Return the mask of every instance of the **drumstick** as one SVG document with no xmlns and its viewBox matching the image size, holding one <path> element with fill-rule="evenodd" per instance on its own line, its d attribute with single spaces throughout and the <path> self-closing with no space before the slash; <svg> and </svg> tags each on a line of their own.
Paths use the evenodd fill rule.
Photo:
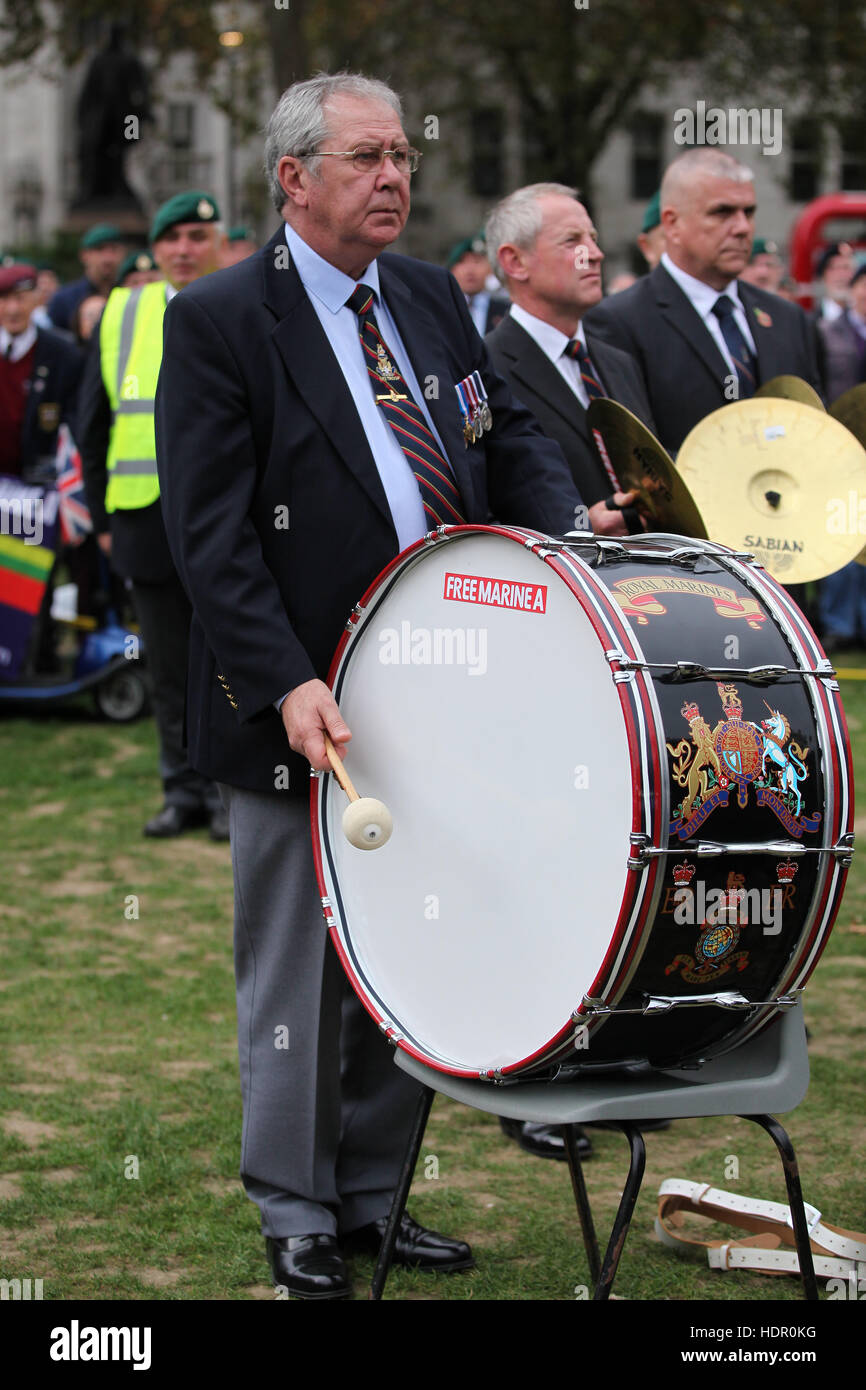
<svg viewBox="0 0 866 1390">
<path fill-rule="evenodd" d="M 329 735 L 325 732 L 324 739 L 326 753 L 331 764 L 332 770 L 342 788 L 346 793 L 350 802 L 358 801 L 360 797 L 346 771 L 343 763 Z"/>
<path fill-rule="evenodd" d="M 345 836 L 354 847 L 367 850 L 378 848 L 386 843 L 392 834 L 393 822 L 387 807 L 377 799 L 360 797 L 346 771 L 342 761 L 328 734 L 324 733 L 325 750 L 334 775 L 350 801 L 343 814 L 342 826 Z"/>
</svg>

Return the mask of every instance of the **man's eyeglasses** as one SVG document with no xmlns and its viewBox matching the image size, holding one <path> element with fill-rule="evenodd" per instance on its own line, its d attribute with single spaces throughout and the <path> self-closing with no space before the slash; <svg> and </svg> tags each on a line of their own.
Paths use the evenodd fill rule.
<svg viewBox="0 0 866 1390">
<path fill-rule="evenodd" d="M 393 149 L 385 149 L 381 147 L 361 146 L 352 151 L 315 151 L 304 157 L 321 156 L 332 156 L 352 160 L 354 168 L 360 172 L 369 173 L 378 171 L 386 158 L 390 158 L 400 174 L 409 175 L 417 171 L 422 153 L 412 147 Z"/>
</svg>

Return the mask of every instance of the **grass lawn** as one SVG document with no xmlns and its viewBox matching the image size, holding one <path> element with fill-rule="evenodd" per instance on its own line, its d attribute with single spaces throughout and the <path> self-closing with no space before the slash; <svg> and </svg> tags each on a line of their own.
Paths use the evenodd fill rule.
<svg viewBox="0 0 866 1390">
<path fill-rule="evenodd" d="M 98 722 L 85 703 L 37 720 L 18 713 L 0 719 L 3 886 L 0 908 L 0 1278 L 42 1278 L 45 1299 L 271 1299 L 258 1219 L 237 1178 L 240 1126 L 231 945 L 231 872 L 228 846 L 212 844 L 204 830 L 167 843 L 142 839 L 141 825 L 160 805 L 153 722 L 121 727 Z M 433 1109 L 410 1208 L 418 1220 L 472 1241 L 479 1266 L 470 1276 L 430 1277 L 395 1270 L 386 1289 L 390 1299 L 568 1300 L 590 1282 L 565 1165 L 533 1159 L 502 1138 L 496 1120 L 439 1097 Z M 832 939 L 805 996 L 812 1078 L 807 1099 L 785 1122 L 798 1151 L 804 1194 L 832 1225 L 866 1230 L 866 1127 L 863 1080 L 866 1063 L 866 864 L 860 851 Z M 778 1201 L 787 1200 L 775 1147 L 757 1126 L 725 1118 L 678 1122 L 669 1132 L 647 1135 L 647 1171 L 616 1285 L 617 1296 L 631 1300 L 801 1300 L 797 1279 L 713 1273 L 700 1260 L 680 1259 L 654 1239 L 655 1194 L 664 1177 L 686 1178 Z M 606 1239 L 627 1169 L 627 1145 L 618 1133 L 595 1131 L 595 1155 L 585 1168 L 600 1238 Z M 866 681 L 845 679 L 842 686 L 858 770 L 866 768 Z M 355 1267 L 359 1297 L 373 1265 L 360 1260 Z M 837 665 L 863 668 L 865 657 L 844 653 Z"/>
</svg>

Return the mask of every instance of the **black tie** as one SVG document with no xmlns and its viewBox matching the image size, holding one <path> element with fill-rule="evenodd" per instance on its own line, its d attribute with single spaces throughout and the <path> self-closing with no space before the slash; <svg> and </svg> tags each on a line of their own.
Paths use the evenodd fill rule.
<svg viewBox="0 0 866 1390">
<path fill-rule="evenodd" d="M 449 462 L 442 454 L 421 410 L 414 400 L 396 364 L 396 360 L 381 337 L 373 312 L 374 293 L 368 286 L 358 284 L 346 304 L 358 315 L 360 337 L 373 393 L 398 440 L 417 481 L 427 520 L 433 530 L 441 524 L 459 524 L 465 521 L 462 499 Z"/>
<path fill-rule="evenodd" d="M 722 295 L 717 299 L 712 311 L 718 319 L 726 346 L 734 362 L 739 384 L 739 398 L 750 397 L 754 395 L 756 384 L 756 365 L 754 357 L 736 322 L 733 301 L 726 295 Z"/>
</svg>

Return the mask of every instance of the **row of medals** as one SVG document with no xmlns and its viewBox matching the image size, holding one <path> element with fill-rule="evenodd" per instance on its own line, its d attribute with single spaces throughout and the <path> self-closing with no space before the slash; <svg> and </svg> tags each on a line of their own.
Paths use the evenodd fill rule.
<svg viewBox="0 0 866 1390">
<path fill-rule="evenodd" d="M 482 432 L 491 430 L 493 422 L 492 413 L 488 403 L 485 399 L 474 411 L 472 416 L 464 415 L 463 435 L 466 446 L 482 437 Z"/>
<path fill-rule="evenodd" d="M 485 399 L 474 411 L 471 418 L 468 414 L 464 415 L 463 435 L 466 446 L 482 437 L 483 432 L 491 430 L 493 422 L 492 413 L 488 403 Z M 389 384 L 402 380 L 380 342 L 377 346 L 377 366 L 379 377 Z M 404 399 L 407 397 L 397 394 L 391 384 L 391 399 Z"/>
</svg>

